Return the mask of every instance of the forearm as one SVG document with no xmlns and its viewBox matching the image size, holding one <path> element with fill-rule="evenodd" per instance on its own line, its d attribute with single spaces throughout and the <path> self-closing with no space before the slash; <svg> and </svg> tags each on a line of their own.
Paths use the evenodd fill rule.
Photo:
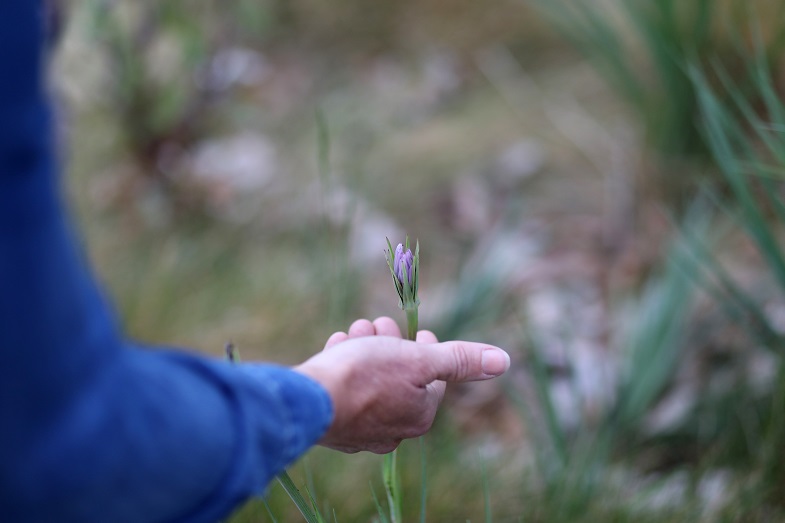
<svg viewBox="0 0 785 523">
<path fill-rule="evenodd" d="M 14 477 L 4 477 L 0 491 L 0 513 L 4 519 L 16 521 L 216 521 L 249 495 L 259 494 L 274 475 L 307 450 L 324 433 L 331 418 L 331 406 L 325 391 L 308 379 L 282 367 L 251 365 L 234 366 L 176 352 L 149 352 L 129 348 L 93 382 L 89 383 L 62 415 L 45 431 L 30 435 L 28 444 L 3 457 L 4 471 L 16 470 Z"/>
</svg>

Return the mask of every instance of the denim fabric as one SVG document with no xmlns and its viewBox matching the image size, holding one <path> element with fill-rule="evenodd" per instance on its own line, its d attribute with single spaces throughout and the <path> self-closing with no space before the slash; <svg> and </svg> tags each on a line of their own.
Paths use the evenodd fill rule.
<svg viewBox="0 0 785 523">
<path fill-rule="evenodd" d="M 178 350 L 148 350 L 125 340 L 80 251 L 61 200 L 53 149 L 51 118 L 46 95 L 43 49 L 43 11 L 39 0 L 1 0 L 0 5 L 0 522 L 112 522 L 217 521 L 250 495 L 261 493 L 269 481 L 317 441 L 332 420 L 332 406 L 326 391 L 315 382 L 282 366 L 242 364 L 237 366 Z"/>
</svg>

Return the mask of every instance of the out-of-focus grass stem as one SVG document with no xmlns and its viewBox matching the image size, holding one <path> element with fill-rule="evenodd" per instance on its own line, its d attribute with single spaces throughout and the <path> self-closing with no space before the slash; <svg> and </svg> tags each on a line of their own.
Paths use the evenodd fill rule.
<svg viewBox="0 0 785 523">
<path fill-rule="evenodd" d="M 422 435 L 419 439 L 421 474 L 421 500 L 420 523 L 426 523 L 427 507 L 427 465 L 424 441 Z"/>
<path fill-rule="evenodd" d="M 282 486 L 299 510 L 307 522 L 308 523 L 324 523 L 324 520 L 319 512 L 315 508 L 315 506 L 310 506 L 294 483 L 289 475 L 285 470 L 277 476 L 278 483 Z"/>
<path fill-rule="evenodd" d="M 391 523 L 402 523 L 402 501 L 400 475 L 398 469 L 398 452 L 397 449 L 384 456 L 383 469 L 383 475 L 385 490 L 387 495 L 389 507 Z"/>
</svg>

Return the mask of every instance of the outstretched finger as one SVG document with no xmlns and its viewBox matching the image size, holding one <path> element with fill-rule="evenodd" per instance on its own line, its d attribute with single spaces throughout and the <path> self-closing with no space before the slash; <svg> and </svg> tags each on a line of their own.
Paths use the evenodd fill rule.
<svg viewBox="0 0 785 523">
<path fill-rule="evenodd" d="M 383 316 L 375 319 L 373 323 L 376 335 L 384 336 L 388 336 L 400 338 L 402 337 L 401 331 L 397 323 L 391 318 Z"/>
<path fill-rule="evenodd" d="M 479 343 L 459 341 L 452 341 L 443 343 L 424 345 L 421 350 L 425 361 L 427 374 L 422 377 L 426 381 L 425 385 L 435 380 L 442 380 L 450 382 L 459 382 L 485 380 L 499 376 L 508 370 L 510 363 L 509 355 L 500 348 Z"/>
<path fill-rule="evenodd" d="M 338 344 L 350 338 L 347 333 L 338 331 L 332 334 L 328 339 L 325 345 L 324 350 L 329 349 Z"/>
</svg>

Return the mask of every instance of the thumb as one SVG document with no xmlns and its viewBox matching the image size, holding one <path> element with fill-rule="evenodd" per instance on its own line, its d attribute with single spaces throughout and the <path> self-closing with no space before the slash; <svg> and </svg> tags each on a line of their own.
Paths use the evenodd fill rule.
<svg viewBox="0 0 785 523">
<path fill-rule="evenodd" d="M 428 345 L 423 350 L 423 355 L 427 359 L 429 372 L 431 380 L 440 380 L 452 382 L 459 382 L 485 380 L 496 377 L 506 372 L 510 365 L 510 359 L 508 354 L 500 348 L 479 343 L 460 341 L 451 341 L 442 343 Z"/>
</svg>

